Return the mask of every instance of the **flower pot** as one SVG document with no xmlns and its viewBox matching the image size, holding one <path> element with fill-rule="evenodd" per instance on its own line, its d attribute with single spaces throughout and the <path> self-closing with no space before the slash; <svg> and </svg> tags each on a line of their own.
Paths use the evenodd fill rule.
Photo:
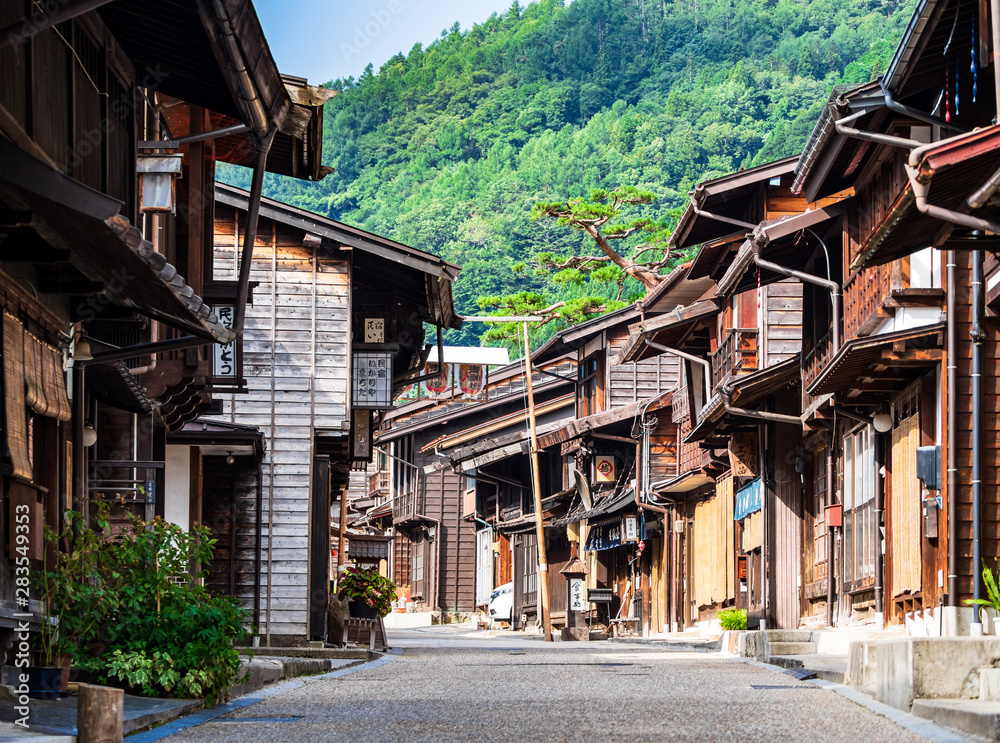
<svg viewBox="0 0 1000 743">
<path fill-rule="evenodd" d="M 53 658 L 54 664 L 60 668 L 62 672 L 61 689 L 64 693 L 68 691 L 68 686 L 73 656 L 65 653 L 55 653 Z"/>
<path fill-rule="evenodd" d="M 994 635 L 996 636 L 1000 636 L 1000 616 L 993 617 L 993 621 Z"/>
<path fill-rule="evenodd" d="M 41 699 L 55 699 L 61 697 L 62 691 L 63 667 L 47 667 L 29 666 L 27 670 L 29 691 L 28 696 Z"/>
<path fill-rule="evenodd" d="M 376 610 L 365 602 L 361 601 L 349 601 L 348 605 L 351 617 L 358 618 L 374 619 L 379 616 Z"/>
</svg>

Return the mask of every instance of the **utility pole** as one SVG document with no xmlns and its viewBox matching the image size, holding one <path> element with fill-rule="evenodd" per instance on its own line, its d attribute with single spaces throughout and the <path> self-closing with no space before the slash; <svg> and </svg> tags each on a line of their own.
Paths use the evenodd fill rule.
<svg viewBox="0 0 1000 743">
<path fill-rule="evenodd" d="M 548 566 L 545 546 L 544 523 L 541 492 L 536 419 L 533 390 L 528 327 L 529 322 L 541 322 L 543 318 L 517 316 L 515 317 L 465 317 L 464 321 L 487 322 L 522 322 L 530 444 L 530 454 L 538 563 L 537 567 L 539 584 L 538 589 L 540 599 L 539 604 L 545 642 L 553 642 L 549 602 L 549 593 Z"/>
</svg>

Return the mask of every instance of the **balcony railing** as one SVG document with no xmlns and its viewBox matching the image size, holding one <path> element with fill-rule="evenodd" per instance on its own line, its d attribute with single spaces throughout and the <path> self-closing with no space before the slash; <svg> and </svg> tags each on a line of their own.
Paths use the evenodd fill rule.
<svg viewBox="0 0 1000 743">
<path fill-rule="evenodd" d="M 396 493 L 393 500 L 393 523 L 398 524 L 416 519 L 418 515 L 418 500 L 416 492 L 411 491 L 404 493 Z"/>
<path fill-rule="evenodd" d="M 712 355 L 713 385 L 717 387 L 732 376 L 736 376 L 756 370 L 758 366 L 758 331 L 754 329 L 733 328 L 728 330 L 720 346 Z"/>
<path fill-rule="evenodd" d="M 388 492 L 389 486 L 389 471 L 380 471 L 371 474 L 368 479 L 369 491 L 370 495 L 384 494 Z"/>
<path fill-rule="evenodd" d="M 803 387 L 808 387 L 822 372 L 829 362 L 832 357 L 832 345 L 831 334 L 828 333 L 817 341 L 815 346 L 803 359 L 802 367 Z"/>
<path fill-rule="evenodd" d="M 884 309 L 893 289 L 893 275 L 896 264 L 884 264 L 858 272 L 851 278 L 844 291 L 844 340 L 850 340 L 871 331 L 876 324 L 887 316 Z"/>
<path fill-rule="evenodd" d="M 685 439 L 691 431 L 690 421 L 686 418 L 679 422 L 678 476 L 702 469 L 705 463 L 706 451 L 700 446 L 698 442 L 686 443 Z"/>
</svg>

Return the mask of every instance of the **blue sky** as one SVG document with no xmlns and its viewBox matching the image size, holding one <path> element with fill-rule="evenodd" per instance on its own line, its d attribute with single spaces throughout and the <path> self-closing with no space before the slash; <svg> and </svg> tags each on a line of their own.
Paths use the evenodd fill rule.
<svg viewBox="0 0 1000 743">
<path fill-rule="evenodd" d="M 512 0 L 371 0 L 359 2 L 333 2 L 329 0 L 253 0 L 272 53 L 281 72 L 308 78 L 310 83 L 317 84 L 341 77 L 358 76 L 370 61 L 376 69 L 397 52 L 407 53 L 417 41 L 425 46 L 439 37 L 442 30 L 451 27 L 457 20 L 464 31 L 484 21 L 494 12 L 501 13 L 510 7 Z M 522 7 L 529 3 L 521 0 Z"/>
</svg>

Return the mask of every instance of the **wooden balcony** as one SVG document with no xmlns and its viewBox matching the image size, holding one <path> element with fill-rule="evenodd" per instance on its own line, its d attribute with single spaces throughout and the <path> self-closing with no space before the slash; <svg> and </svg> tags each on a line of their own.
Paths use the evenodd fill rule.
<svg viewBox="0 0 1000 743">
<path fill-rule="evenodd" d="M 894 286 L 900 289 L 901 277 L 893 275 L 900 273 L 898 262 L 865 269 L 855 274 L 844 288 L 844 341 L 870 333 L 881 321 L 890 316 L 885 308 L 891 298 Z"/>
<path fill-rule="evenodd" d="M 416 520 L 419 514 L 418 510 L 419 506 L 417 493 L 414 491 L 404 493 L 395 493 L 393 500 L 393 522 L 398 525 L 406 522 Z"/>
<path fill-rule="evenodd" d="M 756 329 L 733 328 L 728 330 L 720 346 L 711 356 L 711 360 L 713 379 L 713 386 L 718 387 L 731 377 L 755 371 L 758 366 L 758 333 Z"/>
<path fill-rule="evenodd" d="M 832 357 L 832 338 L 830 333 L 828 333 L 817 341 L 815 347 L 807 353 L 802 362 L 802 376 L 803 388 L 808 387 L 820 374 L 829 362 Z"/>
<path fill-rule="evenodd" d="M 389 472 L 385 470 L 373 473 L 368 478 L 368 488 L 369 494 L 373 496 L 380 495 L 386 495 L 389 490 Z"/>
</svg>

